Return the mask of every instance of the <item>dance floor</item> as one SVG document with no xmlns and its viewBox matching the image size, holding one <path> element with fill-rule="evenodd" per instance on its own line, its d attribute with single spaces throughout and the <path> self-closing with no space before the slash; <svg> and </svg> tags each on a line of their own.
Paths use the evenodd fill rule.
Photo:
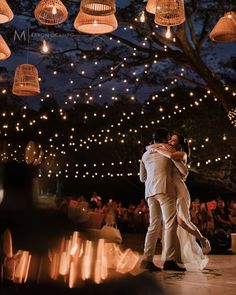
<svg viewBox="0 0 236 295">
<path fill-rule="evenodd" d="M 125 295 L 193 295 L 235 295 L 236 285 L 236 255 L 209 255 L 210 260 L 207 269 L 200 273 L 198 272 L 192 272 L 178 273 L 171 271 L 165 271 L 154 273 L 137 271 L 136 275 L 115 275 L 111 278 L 107 280 L 102 284 L 97 285 L 91 282 L 88 282 L 81 288 L 68 289 L 65 285 L 51 284 L 44 285 L 42 284 L 32 284 L 28 283 L 20 285 L 13 284 L 6 281 L 0 284 L 0 295 L 30 295 L 34 294 L 38 295 L 45 294 L 69 295 L 80 294 L 95 294 L 104 295 L 109 294 L 116 295 L 120 294 Z M 160 264 L 160 257 L 158 254 L 155 258 L 157 264 Z"/>
<path fill-rule="evenodd" d="M 188 272 L 182 273 L 166 272 L 156 273 L 152 275 L 156 277 L 155 278 L 161 285 L 168 295 L 212 295 L 210 294 L 219 295 L 236 295 L 236 255 L 209 255 L 209 262 L 207 268 L 202 272 Z M 157 265 L 159 262 L 159 256 L 157 256 L 156 259 Z"/>
</svg>

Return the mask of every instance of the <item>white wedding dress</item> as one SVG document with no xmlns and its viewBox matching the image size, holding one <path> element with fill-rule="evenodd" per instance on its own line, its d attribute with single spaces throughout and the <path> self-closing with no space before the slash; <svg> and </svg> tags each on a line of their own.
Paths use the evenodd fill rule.
<svg viewBox="0 0 236 295">
<path fill-rule="evenodd" d="M 178 225 L 177 231 L 177 235 L 180 243 L 181 259 L 185 267 L 189 271 L 199 271 L 203 270 L 206 266 L 208 262 L 208 257 L 202 253 L 202 249 L 196 241 L 196 237 L 191 234 L 180 226 Z M 173 161 L 175 165 L 173 169 L 173 178 L 174 184 L 176 188 L 177 194 L 177 216 L 181 218 L 191 229 L 195 230 L 196 226 L 191 222 L 190 209 L 189 211 L 191 201 L 190 197 L 189 192 L 186 186 L 183 178 L 180 172 L 185 164 L 181 161 Z"/>
</svg>

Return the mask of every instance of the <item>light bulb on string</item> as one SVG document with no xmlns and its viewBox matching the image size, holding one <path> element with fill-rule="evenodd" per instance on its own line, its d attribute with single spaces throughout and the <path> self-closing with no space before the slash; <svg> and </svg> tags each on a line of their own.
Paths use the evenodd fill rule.
<svg viewBox="0 0 236 295">
<path fill-rule="evenodd" d="M 53 15 L 56 15 L 57 13 L 57 9 L 55 5 L 53 5 L 52 12 Z"/>
<path fill-rule="evenodd" d="M 142 11 L 140 17 L 140 22 L 144 23 L 145 21 L 145 13 L 146 12 Z"/>
<path fill-rule="evenodd" d="M 169 39 L 171 37 L 171 33 L 170 26 L 168 26 L 166 32 L 165 37 Z"/>
<path fill-rule="evenodd" d="M 49 52 L 49 48 L 47 44 L 46 40 L 43 40 L 42 51 L 44 53 L 48 53 Z"/>
</svg>

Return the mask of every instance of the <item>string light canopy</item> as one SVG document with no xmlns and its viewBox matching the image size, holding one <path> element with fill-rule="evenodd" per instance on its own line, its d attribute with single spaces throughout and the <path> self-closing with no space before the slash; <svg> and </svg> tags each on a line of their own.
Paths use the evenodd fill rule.
<svg viewBox="0 0 236 295">
<path fill-rule="evenodd" d="M 80 10 L 75 20 L 74 25 L 75 29 L 83 33 L 96 35 L 97 34 L 104 34 L 109 33 L 117 29 L 118 25 L 117 20 L 114 14 L 106 16 L 97 16 L 86 14 Z"/>
<path fill-rule="evenodd" d="M 221 17 L 211 32 L 209 36 L 211 40 L 219 42 L 232 42 L 236 41 L 236 12 L 228 12 L 222 17 Z"/>
<path fill-rule="evenodd" d="M 157 6 L 157 0 L 148 0 L 148 1 L 146 5 L 146 11 L 152 14 L 155 14 Z"/>
<path fill-rule="evenodd" d="M 43 24 L 48 25 L 57 25 L 62 23 L 67 19 L 68 13 L 67 9 L 63 3 L 59 0 L 41 0 L 37 6 L 34 12 L 35 16 L 36 19 Z"/>
<path fill-rule="evenodd" d="M 39 81 L 38 72 L 37 68 L 33 65 L 29 64 L 22 64 L 16 68 L 14 80 L 13 89 L 12 91 L 14 95 L 21 96 L 34 96 L 39 94 L 40 92 Z"/>
<path fill-rule="evenodd" d="M 0 0 L 0 22 L 1 24 L 4 23 L 11 21 L 13 19 L 14 15 L 11 9 L 8 4 L 5 0 Z"/>
<path fill-rule="evenodd" d="M 154 22 L 159 25 L 164 26 L 176 26 L 182 24 L 185 20 L 184 0 L 158 0 L 156 9 Z"/>
<path fill-rule="evenodd" d="M 0 34 L 0 60 L 4 60 L 8 58 L 11 54 L 11 52 L 8 46 L 2 36 Z"/>
<path fill-rule="evenodd" d="M 115 0 L 82 0 L 81 3 L 80 7 L 81 11 L 87 14 L 91 15 L 102 16 L 106 16 L 114 14 L 116 11 L 116 7 Z"/>
</svg>

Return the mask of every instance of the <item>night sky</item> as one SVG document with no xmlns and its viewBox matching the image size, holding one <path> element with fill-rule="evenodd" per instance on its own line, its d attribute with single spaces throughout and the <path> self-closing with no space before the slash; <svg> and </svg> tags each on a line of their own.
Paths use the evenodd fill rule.
<svg viewBox="0 0 236 295">
<path fill-rule="evenodd" d="M 6 68 L 9 74 L 6 82 L 12 85 L 15 67 L 28 61 L 37 66 L 41 79 L 41 93 L 39 97 L 26 99 L 30 106 L 37 108 L 40 98 L 48 94 L 57 99 L 63 107 L 69 96 L 73 96 L 72 101 L 87 102 L 89 96 L 93 97 L 92 101 L 100 103 L 112 102 L 111 96 L 118 97 L 122 95 L 129 97 L 135 96 L 140 102 L 148 98 L 150 94 L 160 91 L 165 87 L 170 86 L 170 80 L 165 79 L 171 76 L 180 74 L 183 67 L 187 76 L 196 76 L 187 66 L 176 63 L 168 59 L 161 60 L 152 65 L 149 73 L 155 77 L 155 82 L 151 82 L 145 77 L 137 90 L 131 77 L 135 75 L 141 78 L 145 70 L 145 65 L 129 67 L 128 71 L 124 68 L 115 73 L 113 77 L 99 87 L 98 84 L 110 75 L 109 67 L 120 68 L 124 58 L 132 58 L 133 48 L 109 39 L 110 35 L 91 36 L 82 34 L 76 31 L 73 26 L 74 19 L 79 9 L 78 1 L 64 1 L 69 13 L 69 17 L 65 24 L 57 26 L 59 32 L 55 32 L 53 27 L 37 26 L 37 22 L 29 23 L 32 19 L 35 6 L 25 7 L 26 1 L 15 1 L 24 5 L 21 12 L 18 7 L 15 17 L 12 22 L 1 25 L 2 34 L 12 49 L 12 56 L 7 60 L 1 62 L 0 66 Z M 231 57 L 235 55 L 236 49 L 235 43 L 215 43 L 206 38 L 201 53 L 202 58 L 218 76 L 227 71 L 229 76 L 235 77 L 235 69 L 228 66 L 226 70 L 223 64 L 229 61 Z M 118 19 L 121 23 L 116 31 L 111 34 L 126 39 L 142 47 L 149 47 L 148 43 L 143 38 L 151 36 L 143 34 L 142 38 L 135 33 L 135 29 L 130 29 L 128 23 L 130 17 L 123 14 L 121 18 L 119 14 L 121 10 L 128 7 L 131 1 L 117 1 L 117 11 Z M 131 11 L 131 18 L 138 17 L 147 4 L 137 0 Z M 199 13 L 193 21 L 196 32 L 202 28 L 202 19 Z M 50 49 L 48 54 L 39 53 L 44 39 L 48 42 Z M 29 42 L 15 38 L 16 32 L 20 35 L 24 31 L 26 35 L 29 31 Z M 212 28 L 215 21 L 222 13 L 215 9 L 216 15 L 212 16 L 208 31 Z M 165 30 L 154 27 L 154 31 L 163 35 Z M 113 49 L 117 57 L 108 58 Z M 149 18 L 147 22 L 153 23 L 153 17 L 146 13 Z M 69 51 L 62 56 L 66 59 L 60 59 L 63 51 Z M 92 51 L 99 54 L 97 59 Z M 2 74 L 1 81 L 7 78 Z M 89 95 L 85 97 L 86 88 Z M 78 46 L 78 50 L 70 50 Z M 90 90 L 90 85 L 96 85 Z M 198 76 L 196 79 L 201 80 Z M 27 54 L 27 46 L 29 49 Z M 85 57 L 90 54 L 90 57 Z"/>
</svg>

